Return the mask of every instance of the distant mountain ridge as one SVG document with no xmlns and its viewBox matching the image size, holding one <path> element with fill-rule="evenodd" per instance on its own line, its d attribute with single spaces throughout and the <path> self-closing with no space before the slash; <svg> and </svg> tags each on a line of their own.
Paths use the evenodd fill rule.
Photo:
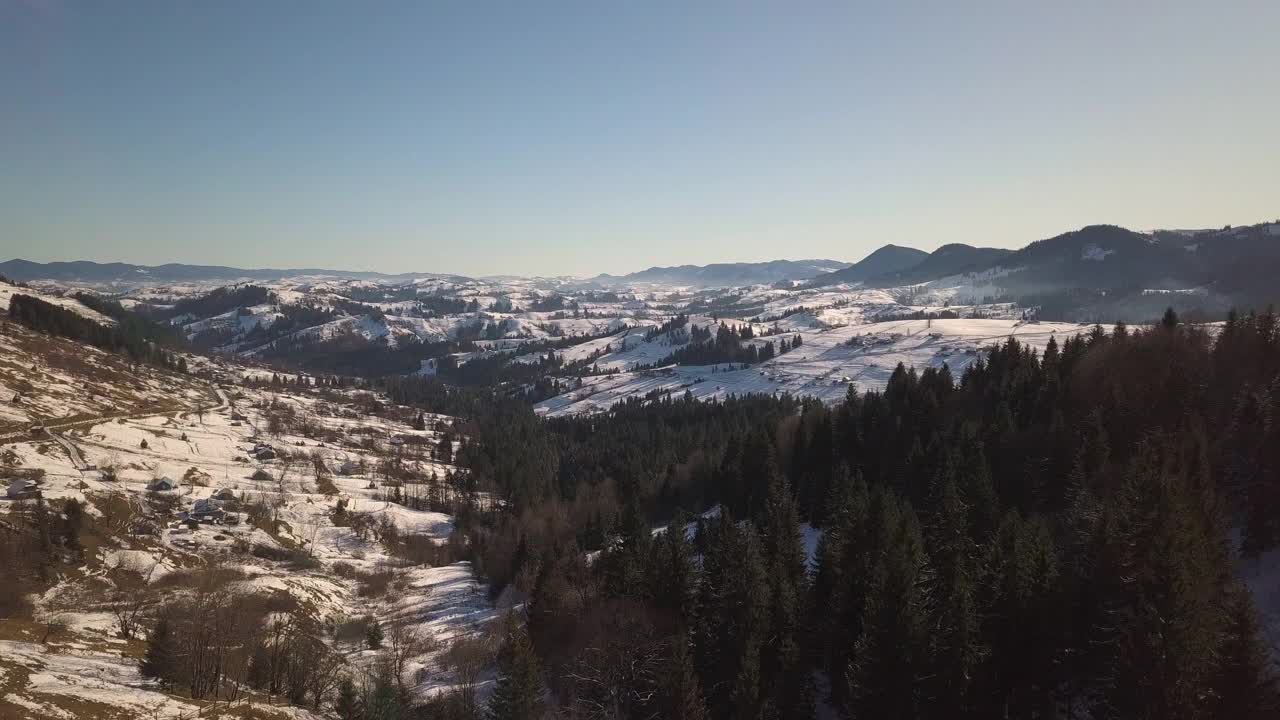
<svg viewBox="0 0 1280 720">
<path fill-rule="evenodd" d="M 874 251 L 858 262 L 841 270 L 815 277 L 810 284 L 814 286 L 820 286 L 843 283 L 853 283 L 866 282 L 872 278 L 891 273 L 908 269 L 917 265 L 928 257 L 928 253 L 918 249 L 889 244 Z"/>
<path fill-rule="evenodd" d="M 802 281 L 847 267 L 849 263 L 824 259 L 803 260 L 780 260 L 760 262 L 716 263 L 701 266 L 689 265 L 655 267 L 621 276 L 604 274 L 591 278 L 592 282 L 606 286 L 646 283 L 713 287 L 770 284 L 786 280 Z"/>
<path fill-rule="evenodd" d="M 950 243 L 942 246 L 926 256 L 920 263 L 899 271 L 884 273 L 869 279 L 869 284 L 886 287 L 918 283 L 952 275 L 983 270 L 1005 259 L 1015 251 L 1002 248 L 978 247 L 960 243 Z"/>
<path fill-rule="evenodd" d="M 799 282 L 815 288 L 847 283 L 880 288 L 925 284 L 945 278 L 969 277 L 989 297 L 1029 298 L 1047 293 L 1125 291 L 1196 292 L 1212 295 L 1224 303 L 1256 304 L 1280 299 L 1280 236 L 1279 221 L 1210 230 L 1161 230 L 1138 232 L 1114 225 L 1092 225 L 1033 242 L 1017 250 L 948 243 L 931 252 L 890 244 L 879 248 L 856 263 L 819 259 L 657 266 L 625 275 L 602 274 L 585 280 L 555 279 L 567 287 L 583 283 L 608 288 L 645 284 L 684 286 L 706 289 Z M 263 282 L 300 277 L 404 283 L 423 278 L 469 279 L 461 275 L 442 273 L 386 273 L 319 269 L 254 269 L 173 263 L 154 266 L 83 261 L 40 263 L 18 259 L 0 262 L 0 275 L 19 282 L 41 281 L 121 288 L 184 282 Z"/>
<path fill-rule="evenodd" d="M 246 269 L 223 266 L 194 265 L 173 263 L 151 266 L 117 262 L 103 263 L 79 261 L 40 263 L 19 259 L 0 262 L 0 275 L 15 281 L 25 282 L 41 280 L 108 285 L 114 284 L 133 285 L 156 283 L 211 281 L 267 281 L 300 276 L 315 276 L 348 279 L 379 279 L 404 280 L 419 277 L 449 276 L 447 274 L 419 273 L 389 274 L 361 271 L 343 271 L 320 269 Z"/>
</svg>

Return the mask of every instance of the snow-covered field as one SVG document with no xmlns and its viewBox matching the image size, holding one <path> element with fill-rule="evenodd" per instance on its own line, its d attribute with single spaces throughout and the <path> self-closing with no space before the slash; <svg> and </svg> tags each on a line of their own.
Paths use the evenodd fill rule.
<svg viewBox="0 0 1280 720">
<path fill-rule="evenodd" d="M 725 366 L 684 366 L 584 377 L 580 387 L 538 404 L 537 411 L 550 416 L 601 411 L 628 397 L 642 397 L 654 391 L 688 394 L 700 399 L 723 398 L 733 395 L 784 393 L 834 402 L 843 399 L 851 386 L 859 391 L 882 389 L 899 363 L 918 369 L 947 365 L 957 376 L 978 359 L 983 349 L 1012 337 L 1041 351 L 1053 336 L 1060 342 L 1073 335 L 1088 331 L 1088 326 L 1066 323 L 1039 323 L 1010 319 L 958 319 L 954 320 L 903 320 L 798 331 L 803 341 L 801 347 L 763 363 L 742 369 L 729 369 Z"/>
</svg>

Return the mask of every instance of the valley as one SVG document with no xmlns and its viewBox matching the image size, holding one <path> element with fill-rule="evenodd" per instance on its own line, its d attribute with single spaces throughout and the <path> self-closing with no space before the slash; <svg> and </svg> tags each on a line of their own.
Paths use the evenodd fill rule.
<svg viewBox="0 0 1280 720">
<path fill-rule="evenodd" d="M 545 685 L 519 690 L 578 707 L 607 680 L 594 674 L 610 663 L 676 662 L 671 623 L 696 623 L 699 633 L 732 633 L 711 615 L 663 599 L 667 570 L 688 567 L 700 609 L 752 584 L 775 604 L 793 593 L 830 605 L 831 572 L 890 572 L 832 554 L 855 510 L 931 547 L 911 561 L 930 578 L 954 561 L 991 573 L 1022 572 L 998 558 L 949 556 L 935 523 L 956 522 L 991 554 L 1014 540 L 995 532 L 1038 533 L 1020 514 L 1054 513 L 1056 543 L 1107 531 L 1072 526 L 1086 471 L 1099 492 L 1118 498 L 1117 479 L 1132 473 L 1097 453 L 1110 442 L 1147 448 L 1131 417 L 1171 412 L 1137 367 L 1167 353 L 1181 364 L 1165 381 L 1177 386 L 1227 352 L 1260 355 L 1240 367 L 1265 368 L 1274 356 L 1237 337 L 1273 337 L 1267 315 L 1225 315 L 1224 304 L 1254 298 L 1203 261 L 1144 277 L 1129 254 L 1176 241 L 1168 231 L 1139 236 L 1087 228 L 1014 251 L 946 246 L 931 254 L 890 245 L 855 264 L 816 261 L 672 267 L 591 279 L 352 274 L 327 271 L 15 266 L 25 275 L 0 282 L 10 312 L 0 320 L 0 460 L 9 497 L 0 501 L 0 531 L 15 581 L 0 596 L 0 714 L 20 718 L 347 718 L 344 708 L 419 708 L 425 717 L 470 718 L 507 700 L 519 647 L 546 667 Z M 1240 578 L 1216 587 L 1225 597 L 1249 587 L 1268 648 L 1280 625 L 1274 590 L 1277 556 L 1265 524 L 1235 499 L 1225 506 Z M 816 717 L 838 717 L 857 701 L 839 674 L 852 645 L 829 646 L 798 624 L 785 631 L 812 651 Z M 1217 465 L 1266 450 L 1222 440 L 1210 449 Z M 1220 370 L 1205 375 L 1240 398 L 1252 388 Z M 1196 248 L 1242 241 L 1237 234 L 1206 231 Z M 1201 401 L 1218 421 L 1247 410 Z M 731 703 L 707 687 L 706 703 L 724 711 Z M 1066 293 L 1043 281 L 1051 274 L 1074 281 Z M 1265 223 L 1243 233 L 1250 242 L 1271 232 Z M 1163 427 L 1200 443 L 1197 429 Z M 922 597 L 912 612 L 940 613 Z M 795 673 L 798 659 L 774 658 Z"/>
</svg>

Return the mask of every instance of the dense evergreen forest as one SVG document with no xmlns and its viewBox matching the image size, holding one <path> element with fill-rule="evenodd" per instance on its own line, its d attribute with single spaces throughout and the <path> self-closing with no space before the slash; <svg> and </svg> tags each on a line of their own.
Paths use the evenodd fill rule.
<svg viewBox="0 0 1280 720">
<path fill-rule="evenodd" d="M 212 317 L 244 307 L 251 307 L 273 301 L 273 295 L 267 288 L 249 284 L 220 287 L 200 296 L 180 299 L 171 306 L 154 311 L 157 317 L 164 320 L 185 316 L 198 317 Z"/>
<path fill-rule="evenodd" d="M 1170 313 L 1151 330 L 1097 329 L 1039 354 L 1009 339 L 957 379 L 946 367 L 896 371 L 883 392 L 852 393 L 836 407 L 784 398 L 746 397 L 711 404 L 668 395 L 626 402 L 604 415 L 543 421 L 521 403 L 471 395 L 427 397 L 428 384 L 395 387 L 402 399 L 453 406 L 469 416 L 459 461 L 470 469 L 469 483 L 502 499 L 458 516 L 480 570 L 498 592 L 527 598 L 527 626 L 510 628 L 492 718 L 532 717 L 544 712 L 571 718 L 805 718 L 822 711 L 852 718 L 1273 718 L 1279 711 L 1272 647 L 1264 637 L 1251 595 L 1236 576 L 1238 556 L 1264 552 L 1280 543 L 1280 343 L 1274 314 L 1235 316 L 1213 336 Z M 803 540 L 820 529 L 822 535 L 810 563 Z"/>
</svg>

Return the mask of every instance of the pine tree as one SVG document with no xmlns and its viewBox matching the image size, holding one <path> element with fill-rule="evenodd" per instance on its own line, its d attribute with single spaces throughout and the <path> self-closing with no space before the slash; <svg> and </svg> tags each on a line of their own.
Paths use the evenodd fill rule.
<svg viewBox="0 0 1280 720">
<path fill-rule="evenodd" d="M 969 713 L 970 679 L 985 650 L 981 646 L 975 581 L 975 549 L 967 528 L 968 511 L 952 478 L 947 478 L 938 490 L 937 511 L 930 533 L 933 563 L 937 570 L 932 594 L 938 605 L 930 637 L 932 645 L 931 655 L 934 665 L 929 682 L 931 704 L 944 712 L 944 717 L 966 717 Z"/>
<path fill-rule="evenodd" d="M 489 720 L 536 720 L 542 717 L 544 712 L 543 694 L 544 689 L 536 655 L 527 635 L 514 617 L 508 615 L 504 647 L 499 659 L 499 673 L 497 683 L 489 702 L 488 715 Z"/>
<path fill-rule="evenodd" d="M 600 559 L 600 570 L 604 579 L 606 591 L 615 596 L 639 598 L 645 594 L 645 573 L 652 536 L 637 499 L 633 496 L 620 515 L 614 534 L 617 539 Z"/>
<path fill-rule="evenodd" d="M 156 624 L 149 636 L 147 649 L 140 666 L 141 675 L 159 680 L 163 688 L 172 683 L 176 676 L 177 650 L 176 639 L 172 636 L 168 620 L 162 617 Z"/>
<path fill-rule="evenodd" d="M 694 666 L 692 653 L 687 635 L 681 633 L 673 638 L 671 657 L 667 663 L 661 686 L 660 717 L 671 720 L 704 720 L 708 715 Z"/>
<path fill-rule="evenodd" d="M 812 630 L 822 665 L 832 679 L 832 701 L 843 706 L 847 697 L 847 685 L 844 681 L 845 673 L 855 642 L 861 631 L 872 549 L 868 542 L 869 519 L 871 500 L 867 486 L 858 472 L 848 482 L 835 484 L 828 504 L 829 522 L 818 548 L 818 570 L 814 581 Z"/>
<path fill-rule="evenodd" d="M 769 624 L 768 641 L 762 648 L 761 667 L 763 701 L 770 715 L 785 717 L 801 717 L 813 707 L 812 692 L 800 648 L 803 602 L 807 595 L 807 562 L 802 541 L 797 508 L 786 479 L 777 473 L 770 483 L 766 505 L 763 545 L 765 568 L 768 579 Z"/>
<path fill-rule="evenodd" d="M 359 716 L 358 700 L 355 687 L 351 679 L 345 677 L 339 685 L 337 698 L 335 702 L 335 710 L 341 720 L 357 720 Z"/>
<path fill-rule="evenodd" d="M 261 690 L 267 688 L 271 680 L 271 658 L 267 648 L 262 642 L 254 643 L 253 651 L 250 657 L 246 673 L 246 682 L 252 689 Z"/>
<path fill-rule="evenodd" d="M 897 720 L 920 717 L 922 708 L 920 679 L 926 673 L 928 613 L 926 590 L 930 578 L 918 521 L 909 504 L 882 490 L 877 493 L 872 514 L 873 560 L 861 623 L 862 631 L 856 642 L 847 674 L 850 714 L 857 717 Z"/>
<path fill-rule="evenodd" d="M 1199 508 L 1201 501 L 1191 489 L 1197 485 L 1179 464 L 1176 448 L 1169 447 L 1167 439 L 1158 436 L 1143 442 L 1116 498 L 1106 506 L 1103 524 L 1101 566 L 1094 572 L 1103 583 L 1099 588 L 1112 629 L 1105 639 L 1114 650 L 1105 669 L 1106 707 L 1118 717 L 1196 718 L 1205 714 L 1219 641 L 1228 625 L 1221 585 L 1223 568 L 1230 567 L 1220 545 L 1212 539 Z"/>
<path fill-rule="evenodd" d="M 760 652 L 768 631 L 769 592 L 764 561 L 754 529 L 748 525 L 740 529 L 726 508 L 707 530 L 703 568 L 704 580 L 701 591 L 696 639 L 697 665 L 710 716 L 718 720 L 730 718 L 756 718 L 760 716 Z"/>
<path fill-rule="evenodd" d="M 381 647 L 384 637 L 384 632 L 380 624 L 375 620 L 370 623 L 366 629 L 366 641 L 369 648 L 375 650 Z"/>
<path fill-rule="evenodd" d="M 748 527 L 743 536 L 741 590 L 736 604 L 740 608 L 735 642 L 736 652 L 736 672 L 730 684 L 729 703 L 733 717 L 751 720 L 762 717 L 762 684 L 760 655 L 769 626 L 768 609 L 769 599 L 765 564 L 760 552 L 758 537 L 752 528 Z"/>
<path fill-rule="evenodd" d="M 671 615 L 678 629 L 692 628 L 695 618 L 697 595 L 697 572 L 693 560 L 693 552 L 686 536 L 688 517 L 681 511 L 672 519 L 667 528 L 654 542 L 650 552 L 650 559 L 648 572 L 650 588 L 649 592 L 655 605 Z"/>
<path fill-rule="evenodd" d="M 1023 519 L 1015 510 L 1010 510 L 1001 521 L 987 559 L 987 584 L 984 590 L 986 613 L 984 635 L 991 647 L 977 694 L 988 703 L 980 716 L 1041 717 L 1050 716 L 1058 678 L 1063 671 L 1061 660 L 1067 634 L 1064 628 L 1070 621 L 1059 604 L 1060 576 L 1059 564 L 1048 525 L 1040 518 Z"/>
<path fill-rule="evenodd" d="M 1280 686 L 1277 682 L 1275 665 L 1262 639 L 1262 629 L 1249 590 L 1237 587 L 1232 591 L 1228 604 L 1229 617 L 1225 640 L 1219 650 L 1216 678 L 1214 715 L 1218 718 L 1238 720 L 1260 720 L 1280 716 Z"/>
<path fill-rule="evenodd" d="M 853 527 L 854 514 L 853 482 L 850 477 L 847 465 L 842 464 L 835 473 L 824 504 L 823 514 L 826 520 L 823 533 L 816 548 L 814 561 L 816 570 L 812 585 L 812 606 L 818 626 L 813 629 L 820 636 L 831 629 L 823 627 L 828 618 L 838 614 L 839 600 L 843 583 L 843 560 Z"/>
<path fill-rule="evenodd" d="M 731 506 L 735 512 L 756 519 L 757 527 L 764 527 L 763 515 L 770 485 L 780 473 L 773 441 L 761 431 L 752 435 L 744 445 L 741 467 L 741 474 L 738 486 L 729 498 Z M 731 502 L 735 498 L 739 499 L 738 503 Z"/>
</svg>

